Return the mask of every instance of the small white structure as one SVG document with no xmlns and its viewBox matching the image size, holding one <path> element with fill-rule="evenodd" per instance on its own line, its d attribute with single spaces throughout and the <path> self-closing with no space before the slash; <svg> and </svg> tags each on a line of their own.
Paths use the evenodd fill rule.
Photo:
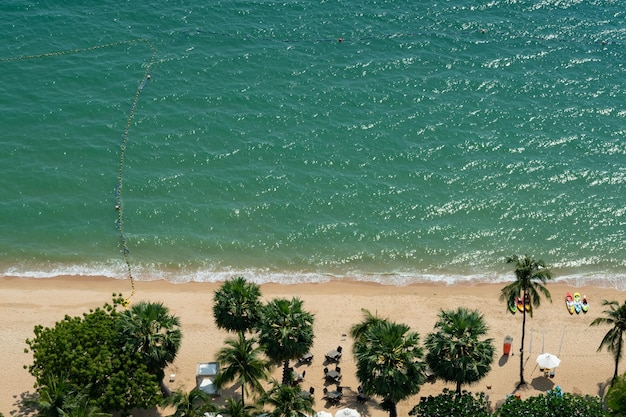
<svg viewBox="0 0 626 417">
<path fill-rule="evenodd" d="M 214 384 L 215 378 L 218 374 L 220 369 L 219 362 L 208 362 L 204 363 L 197 363 L 196 380 L 196 384 L 197 388 L 208 394 L 212 396 L 218 396 L 222 394 L 218 387 Z"/>
</svg>

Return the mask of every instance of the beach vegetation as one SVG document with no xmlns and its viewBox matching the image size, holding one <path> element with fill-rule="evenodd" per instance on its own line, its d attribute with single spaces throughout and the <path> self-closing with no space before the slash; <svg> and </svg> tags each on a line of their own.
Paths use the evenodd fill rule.
<svg viewBox="0 0 626 417">
<path fill-rule="evenodd" d="M 313 402 L 314 400 L 312 396 L 306 396 L 302 395 L 300 387 L 296 386 L 281 384 L 278 381 L 274 380 L 269 390 L 262 394 L 259 401 L 263 405 L 269 405 L 271 409 L 268 414 L 272 417 L 300 417 L 303 415 L 313 415 L 315 412 L 313 408 Z"/>
<path fill-rule="evenodd" d="M 508 397 L 495 414 L 498 417 L 525 417 L 529 416 L 538 417 L 570 417 L 574 416 L 587 417 L 601 417 L 605 416 L 601 399 L 599 397 L 585 396 L 584 397 L 574 394 L 561 392 L 560 387 L 556 388 L 545 393 L 522 400 L 512 396 Z"/>
<path fill-rule="evenodd" d="M 215 384 L 220 387 L 229 382 L 236 381 L 241 385 L 241 398 L 242 404 L 245 403 L 245 395 L 251 391 L 257 393 L 263 393 L 263 386 L 261 382 L 268 379 L 271 363 L 266 359 L 262 349 L 258 347 L 254 338 L 249 339 L 245 339 L 243 334 L 239 333 L 235 339 L 230 339 L 226 340 L 225 345 L 218 353 L 217 358 L 222 367 L 220 372 L 215 379 Z"/>
<path fill-rule="evenodd" d="M 120 314 L 118 324 L 119 334 L 127 350 L 129 349 L 139 354 L 143 363 L 147 366 L 148 371 L 156 376 L 163 396 L 172 395 L 163 380 L 165 367 L 174 361 L 181 344 L 182 334 L 180 327 L 180 321 L 178 317 L 169 313 L 169 309 L 159 302 L 141 301 Z"/>
<path fill-rule="evenodd" d="M 362 322 L 351 327 L 351 334 L 356 336 L 353 348 L 357 369 L 356 375 L 361 384 L 364 395 L 377 395 L 383 398 L 382 405 L 385 410 L 389 412 L 390 417 L 397 417 L 397 403 L 413 395 L 418 393 L 425 380 L 425 363 L 423 359 L 424 354 L 419 342 L 419 333 L 410 330 L 409 326 L 385 320 L 372 320 L 372 316 L 366 312 L 365 322 L 369 322 L 364 326 Z"/>
<path fill-rule="evenodd" d="M 254 405 L 245 405 L 242 400 L 236 400 L 232 398 L 227 398 L 225 404 L 218 409 L 218 415 L 225 417 L 254 417 L 259 415 L 260 413 L 259 409 L 256 404 Z"/>
<path fill-rule="evenodd" d="M 613 354 L 615 363 L 614 373 L 611 381 L 617 380 L 619 363 L 623 355 L 624 345 L 624 336 L 626 333 L 626 301 L 620 306 L 617 301 L 610 301 L 604 300 L 602 306 L 609 307 L 602 312 L 606 315 L 595 319 L 590 323 L 591 326 L 604 325 L 612 326 L 603 338 L 598 348 L 599 352 L 603 347 Z"/>
<path fill-rule="evenodd" d="M 33 396 L 25 399 L 23 405 L 28 409 L 36 411 L 36 415 L 40 417 L 61 417 L 74 416 L 97 417 L 108 417 L 112 414 L 102 412 L 99 407 L 90 400 L 86 394 L 78 392 L 70 385 L 67 379 L 64 375 L 57 376 L 49 375 L 45 385 L 41 386 L 37 393 Z"/>
<path fill-rule="evenodd" d="M 506 302 L 506 308 L 508 309 L 510 305 L 515 305 L 518 296 L 523 300 L 522 319 L 522 330 L 520 354 L 520 378 L 518 386 L 522 386 L 526 384 L 524 377 L 524 353 L 525 333 L 527 310 L 532 318 L 534 308 L 539 308 L 541 301 L 541 295 L 551 302 L 551 295 L 545 285 L 548 281 L 552 279 L 552 274 L 545 264 L 542 260 L 536 260 L 526 254 L 522 259 L 516 255 L 507 258 L 505 262 L 514 264 L 515 267 L 514 272 L 516 280 L 501 289 L 500 299 Z"/>
<path fill-rule="evenodd" d="M 453 311 L 441 310 L 438 316 L 438 320 L 434 327 L 436 331 L 428 335 L 425 341 L 425 346 L 427 350 L 426 362 L 436 377 L 440 378 L 446 381 L 456 383 L 456 394 L 461 395 L 461 385 L 477 382 L 490 372 L 495 350 L 492 338 L 482 338 L 487 334 L 488 328 L 482 315 L 477 311 L 460 307 Z"/>
<path fill-rule="evenodd" d="M 213 314 L 217 327 L 232 332 L 236 332 L 245 336 L 245 333 L 256 328 L 259 321 L 262 308 L 262 304 L 260 300 L 261 294 L 260 288 L 257 284 L 249 282 L 244 277 L 238 277 L 226 281 L 215 291 L 214 296 Z"/>
<path fill-rule="evenodd" d="M 614 380 L 605 397 L 605 401 L 606 405 L 609 409 L 608 416 L 626 416 L 626 372 Z"/>
<path fill-rule="evenodd" d="M 421 400 L 409 413 L 410 416 L 423 417 L 462 417 L 466 416 L 479 417 L 487 417 L 491 416 L 485 394 L 481 392 L 474 395 L 465 391 L 458 393 L 445 388 L 442 393 L 436 396 L 430 396 Z"/>
<path fill-rule="evenodd" d="M 197 388 L 193 388 L 190 392 L 186 392 L 179 390 L 173 392 L 171 396 L 164 398 L 161 405 L 167 407 L 173 407 L 175 412 L 168 417 L 205 417 L 205 413 L 214 413 L 218 411 L 218 407 L 212 400 L 208 394 Z"/>
<path fill-rule="evenodd" d="M 298 359 L 308 353 L 313 344 L 314 339 L 313 324 L 315 316 L 303 309 L 303 301 L 295 297 L 290 300 L 282 298 L 274 299 L 264 306 L 262 310 L 261 319 L 258 324 L 259 342 L 266 354 L 272 361 L 283 364 L 282 384 L 290 385 L 292 381 L 292 373 L 289 366 L 289 361 Z"/>
<path fill-rule="evenodd" d="M 86 399 L 89 405 L 106 413 L 117 411 L 125 413 L 134 408 L 148 409 L 158 404 L 162 398 L 159 387 L 157 363 L 166 363 L 171 357 L 161 352 L 155 356 L 145 350 L 145 340 L 139 340 L 139 332 L 121 332 L 123 315 L 126 320 L 132 317 L 118 310 L 124 305 L 124 298 L 120 295 L 114 294 L 112 303 L 91 310 L 81 316 L 75 317 L 66 316 L 52 327 L 35 326 L 33 338 L 26 341 L 33 358 L 33 363 L 26 367 L 35 379 L 35 387 L 40 398 L 52 400 L 65 394 L 69 398 L 73 396 Z M 158 331 L 150 333 L 150 340 L 157 344 L 166 343 L 160 338 L 162 325 L 151 323 Z"/>
</svg>

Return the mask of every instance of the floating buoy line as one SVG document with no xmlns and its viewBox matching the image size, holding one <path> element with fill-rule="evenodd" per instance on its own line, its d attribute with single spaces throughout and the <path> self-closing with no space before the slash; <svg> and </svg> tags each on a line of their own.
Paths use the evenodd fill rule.
<svg viewBox="0 0 626 417">
<path fill-rule="evenodd" d="M 127 273 L 131 286 L 131 295 L 123 301 L 126 307 L 135 293 L 135 285 L 131 263 L 130 252 L 123 228 L 122 192 L 123 186 L 123 173 L 125 152 L 128 140 L 131 123 L 141 94 L 147 82 L 151 79 L 150 71 L 155 62 L 157 51 L 149 40 L 143 38 L 98 45 L 83 48 L 49 52 L 38 54 L 9 57 L 0 58 L 0 63 L 47 58 L 73 54 L 77 54 L 100 49 L 111 48 L 119 46 L 141 43 L 145 44 L 152 52 L 149 62 L 145 66 L 144 73 L 136 91 L 128 114 L 122 136 L 122 142 L 120 148 L 120 153 L 119 166 L 115 194 L 116 227 L 119 234 L 121 249 L 123 255 Z"/>
</svg>

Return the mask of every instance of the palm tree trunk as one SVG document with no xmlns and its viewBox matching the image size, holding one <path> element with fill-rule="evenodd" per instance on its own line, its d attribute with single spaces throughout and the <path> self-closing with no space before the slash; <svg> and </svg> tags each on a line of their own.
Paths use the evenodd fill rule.
<svg viewBox="0 0 626 417">
<path fill-rule="evenodd" d="M 456 386 L 456 395 L 461 395 L 461 382 L 459 381 L 457 381 Z"/>
<path fill-rule="evenodd" d="M 397 411 L 396 402 L 390 399 L 389 404 L 389 416 L 392 417 L 397 417 Z"/>
<path fill-rule="evenodd" d="M 286 360 L 283 363 L 283 367 L 282 384 L 285 385 L 290 385 L 291 380 L 290 375 L 289 366 L 289 362 L 290 361 Z"/>
<path fill-rule="evenodd" d="M 613 378 L 612 377 L 611 385 L 616 381 L 618 374 L 618 370 L 619 360 L 621 356 L 622 350 L 622 342 L 623 338 L 621 334 L 618 340 L 617 347 L 615 354 L 615 366 Z"/>
<path fill-rule="evenodd" d="M 522 331 L 520 351 L 520 381 L 518 387 L 526 385 L 524 378 L 524 351 L 525 335 L 526 313 L 526 292 L 524 289 L 523 296 L 523 314 Z"/>
<path fill-rule="evenodd" d="M 159 385 L 162 395 L 166 398 L 171 396 L 172 394 L 171 390 L 169 388 L 165 383 L 164 378 L 163 378 L 159 380 Z"/>
<path fill-rule="evenodd" d="M 244 395 L 245 391 L 245 383 L 242 383 L 241 391 L 242 401 L 242 405 L 245 405 Z"/>
</svg>

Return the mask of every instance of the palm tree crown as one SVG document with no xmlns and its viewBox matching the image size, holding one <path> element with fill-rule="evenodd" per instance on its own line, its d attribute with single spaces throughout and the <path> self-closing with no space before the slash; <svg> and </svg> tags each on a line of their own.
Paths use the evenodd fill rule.
<svg viewBox="0 0 626 417">
<path fill-rule="evenodd" d="M 384 402 L 392 417 L 397 417 L 396 403 L 418 392 L 425 379 L 424 375 L 425 365 L 421 360 L 423 356 L 423 351 L 419 345 L 419 333 L 411 331 L 407 325 L 399 324 L 385 320 L 374 320 L 362 330 L 359 337 L 354 340 L 354 346 L 353 350 L 357 364 L 357 377 L 360 382 L 364 393 L 368 395 L 375 394 L 384 398 Z M 353 326 L 353 330 L 357 327 Z"/>
<path fill-rule="evenodd" d="M 541 293 L 551 302 L 550 293 L 544 285 L 548 281 L 552 279 L 552 274 L 543 261 L 532 258 L 526 255 L 522 259 L 515 255 L 506 259 L 507 263 L 511 263 L 515 264 L 515 274 L 516 280 L 506 286 L 501 290 L 500 299 L 507 302 L 507 307 L 515 303 L 515 299 L 521 295 L 525 304 L 528 300 L 530 304 L 529 312 L 532 318 L 533 313 L 533 309 L 540 306 L 541 298 Z M 521 348 L 520 346 L 520 379 L 519 386 L 525 385 L 524 374 L 524 351 L 523 351 L 525 336 L 526 312 L 526 308 L 523 309 Z"/>
<path fill-rule="evenodd" d="M 593 320 L 590 325 L 595 326 L 595 325 L 606 324 L 613 326 L 605 335 L 600 344 L 598 351 L 605 347 L 614 354 L 615 364 L 614 374 L 612 381 L 615 381 L 618 375 L 618 366 L 623 353 L 623 337 L 626 332 L 626 300 L 621 307 L 617 301 L 610 301 L 604 300 L 602 305 L 610 307 L 603 311 L 606 317 L 599 317 Z"/>
<path fill-rule="evenodd" d="M 263 392 L 261 381 L 267 379 L 269 367 L 272 365 L 262 357 L 262 350 L 255 346 L 256 339 L 244 339 L 243 335 L 239 334 L 237 339 L 230 339 L 225 342 L 226 346 L 218 352 L 217 359 L 223 367 L 215 380 L 216 386 L 222 386 L 226 383 L 235 380 L 241 384 L 242 405 L 244 402 L 244 394 L 248 392 L 248 387 L 251 387 L 254 392 Z"/>
<path fill-rule="evenodd" d="M 257 284 L 249 283 L 241 276 L 231 280 L 225 281 L 219 289 L 214 293 L 214 301 L 213 312 L 217 327 L 242 334 L 254 328 L 258 322 L 261 309 L 260 295 L 261 296 L 260 288 Z"/>
<path fill-rule="evenodd" d="M 212 401 L 209 395 L 198 388 L 194 388 L 188 393 L 181 391 L 176 391 L 169 397 L 164 400 L 162 405 L 174 407 L 174 413 L 168 417 L 204 417 L 206 413 L 213 413 L 217 411 L 218 407 Z"/>
<path fill-rule="evenodd" d="M 314 316 L 310 313 L 303 310 L 303 302 L 296 297 L 291 300 L 279 299 L 273 300 L 264 307 L 261 321 L 259 323 L 259 341 L 267 356 L 274 361 L 283 363 L 283 384 L 288 384 L 290 380 L 289 361 L 303 356 L 308 353 L 313 344 L 314 337 L 313 328 Z"/>
<path fill-rule="evenodd" d="M 301 417 L 309 415 L 313 415 L 314 411 L 312 407 L 313 405 L 313 396 L 303 396 L 299 387 L 280 384 L 274 380 L 271 389 L 262 395 L 260 402 L 265 405 L 269 405 L 273 408 L 269 414 L 273 417 Z"/>
<path fill-rule="evenodd" d="M 121 314 L 119 323 L 121 336 L 125 342 L 132 349 L 140 354 L 150 373 L 158 376 L 163 392 L 166 396 L 170 394 L 162 380 L 164 376 L 164 368 L 175 360 L 182 338 L 179 318 L 169 314 L 169 310 L 161 303 L 142 301 Z"/>
<path fill-rule="evenodd" d="M 435 325 L 436 332 L 429 334 L 426 339 L 425 345 L 428 350 L 426 361 L 435 375 L 447 381 L 456 383 L 456 393 L 461 395 L 461 385 L 475 382 L 481 379 L 490 371 L 494 353 L 493 339 L 479 340 L 487 333 L 488 328 L 484 321 L 483 316 L 476 311 L 470 311 L 464 308 L 460 308 L 455 311 L 446 311 L 442 310 L 439 314 L 439 319 Z"/>
</svg>

